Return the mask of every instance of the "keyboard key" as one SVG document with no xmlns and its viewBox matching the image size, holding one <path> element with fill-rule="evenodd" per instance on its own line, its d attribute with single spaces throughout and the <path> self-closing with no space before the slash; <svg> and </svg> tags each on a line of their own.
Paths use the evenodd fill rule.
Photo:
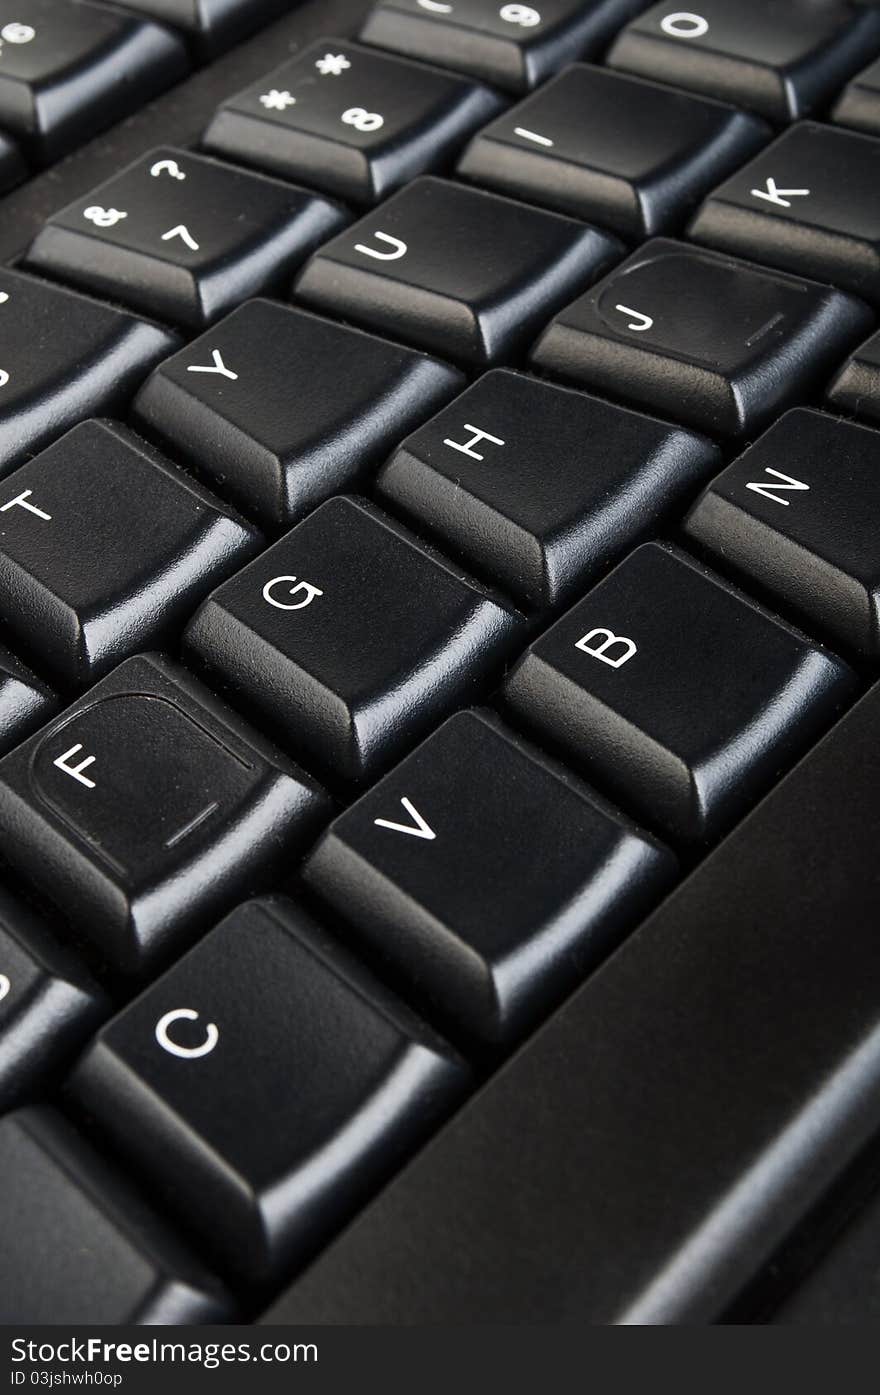
<svg viewBox="0 0 880 1395">
<path fill-rule="evenodd" d="M 276 898 L 242 906 L 107 1026 L 77 1068 L 71 1087 L 75 1097 L 140 1173 L 144 1173 L 231 1272 L 259 1285 L 304 1260 L 403 1159 L 459 1100 L 468 1083 L 468 1071 L 443 1042 L 402 1008 L 298 908 Z"/>
<path fill-rule="evenodd" d="M 0 644 L 0 753 L 5 753 L 53 714 L 58 704 L 55 694 L 7 649 Z"/>
<path fill-rule="evenodd" d="M 498 0 L 457 0 L 457 4 L 438 4 L 431 0 L 379 0 L 369 15 L 361 36 L 368 43 L 447 66 L 518 94 L 533 88 L 572 58 L 600 53 L 613 33 L 639 8 L 640 0 L 539 0 L 539 7 L 523 4 L 498 4 Z"/>
<path fill-rule="evenodd" d="M 61 1115 L 47 1109 L 25 1109 L 0 1120 L 0 1227 L 5 1238 L 0 1254 L 0 1322 L 87 1325 L 197 1324 L 227 1321 L 234 1317 L 233 1305 L 216 1280 L 192 1257 L 122 1178 L 101 1159 Z"/>
<path fill-rule="evenodd" d="M 790 1236 L 880 1127 L 880 958 L 877 953 L 877 912 L 880 884 L 875 835 L 880 821 L 880 688 L 874 689 L 611 959 L 373 1202 L 263 1317 L 265 1324 L 316 1325 L 701 1325 L 718 1322 Z"/>
<path fill-rule="evenodd" d="M 875 522 L 880 505 L 880 433 L 809 410 L 797 409 L 789 413 L 714 480 L 688 515 L 685 531 L 700 546 L 706 548 L 719 568 L 733 572 L 751 590 L 757 585 L 770 602 L 792 612 L 806 627 L 864 659 L 880 659 L 880 543 Z"/>
<path fill-rule="evenodd" d="M 26 0 L 26 4 L 4 5 L 0 83 L 0 125 L 21 142 L 30 160 L 47 164 L 146 103 L 186 74 L 188 64 L 184 44 L 164 27 L 109 8 L 73 0 Z"/>
<path fill-rule="evenodd" d="M 834 408 L 862 417 L 869 421 L 880 423 L 880 334 L 875 334 L 856 349 L 834 378 L 828 390 L 828 400 Z"/>
<path fill-rule="evenodd" d="M 846 0 L 775 0 L 771 5 L 765 0 L 701 0 L 694 11 L 677 11 L 668 0 L 661 0 L 631 22 L 619 35 L 607 60 L 614 67 L 744 106 L 778 124 L 797 119 L 824 105 L 880 45 L 880 15 L 869 10 L 856 11 Z"/>
<path fill-rule="evenodd" d="M 355 203 L 374 204 L 415 176 L 446 161 L 474 129 L 497 112 L 502 102 L 492 91 L 435 68 L 415 64 L 337 39 L 321 40 L 223 104 L 207 130 L 203 144 L 217 154 L 296 180 Z"/>
<path fill-rule="evenodd" d="M 4 192 L 23 180 L 26 176 L 26 168 L 17 148 L 7 136 L 0 132 L 0 192 Z"/>
<path fill-rule="evenodd" d="M 674 548 L 652 543 L 643 545 L 529 648 L 506 682 L 506 699 L 514 711 L 638 817 L 682 844 L 704 843 L 721 833 L 831 721 L 855 686 L 854 674 L 839 659 L 761 609 Z"/>
<path fill-rule="evenodd" d="M 880 141 L 807 121 L 788 130 L 776 142 L 718 188 L 703 205 L 689 228 L 689 237 L 710 246 L 834 284 L 876 304 L 880 299 Z"/>
<path fill-rule="evenodd" d="M 290 525 L 317 503 L 353 484 L 386 456 L 394 444 L 452 396 L 466 382 L 460 372 L 428 356 L 299 310 L 256 300 L 240 307 L 207 334 L 161 365 L 137 395 L 134 420 L 173 455 L 197 468 L 220 493 L 268 526 Z"/>
<path fill-rule="evenodd" d="M 309 838 L 327 807 L 319 788 L 177 666 L 154 655 L 128 659 L 63 715 L 0 762 L 0 820 L 6 857 L 64 912 L 116 972 L 136 975 L 174 949 L 178 951 L 231 903 L 283 868 L 289 869 L 298 842 Z"/>
<path fill-rule="evenodd" d="M 872 135 L 880 135 L 880 58 L 851 81 L 843 93 L 832 112 L 832 120 L 843 126 L 855 128 Z"/>
<path fill-rule="evenodd" d="M 709 440 L 623 408 L 507 370 L 492 370 L 401 444 L 378 475 L 377 488 L 383 499 L 434 535 L 443 548 L 532 611 L 558 607 L 634 543 L 656 528 L 662 517 L 691 497 L 694 487 L 720 467 L 720 454 Z"/>
<path fill-rule="evenodd" d="M 473 138 L 458 165 L 458 175 L 496 191 L 604 226 L 635 241 L 675 228 L 704 193 L 770 138 L 764 122 L 730 107 L 596 67 L 576 65 L 493 122 Z"/>
<path fill-rule="evenodd" d="M 0 888 L 0 1110 L 4 1111 L 39 1088 L 47 1085 L 59 1069 L 67 1069 L 70 1061 L 111 1010 L 109 1001 L 76 960 L 70 950 L 53 940 L 49 931 L 30 909 Z"/>
<path fill-rule="evenodd" d="M 247 706 L 278 739 L 345 782 L 371 777 L 425 733 L 451 706 L 478 694 L 480 683 L 499 668 L 521 632 L 520 618 L 371 505 L 349 497 L 330 500 L 204 601 L 185 634 L 186 653 L 235 700 Z"/>
<path fill-rule="evenodd" d="M 197 0 L 197 4 L 190 0 L 124 0 L 127 9 L 168 24 L 182 31 L 198 59 L 205 62 L 285 11 L 290 0 Z"/>
<path fill-rule="evenodd" d="M 216 499 L 123 427 L 111 422 L 89 421 L 78 426 L 0 485 L 0 613 L 20 644 L 66 687 L 90 684 L 136 650 L 169 644 L 201 598 L 257 551 L 263 541 L 255 528 L 225 511 Z"/>
<path fill-rule="evenodd" d="M 123 410 L 131 393 L 154 365 L 177 347 L 178 339 L 167 330 L 123 312 L 17 272 L 0 267 L 0 477 L 80 420 L 93 414 Z"/>
<path fill-rule="evenodd" d="M 672 854 L 616 814 L 562 768 L 506 731 L 491 715 L 468 711 L 452 717 L 408 758 L 333 823 L 306 864 L 306 881 L 349 924 L 351 935 L 451 1034 L 485 1050 L 511 1044 L 597 964 L 669 886 L 677 869 Z"/>
<path fill-rule="evenodd" d="M 476 369 L 516 355 L 561 305 L 623 254 L 619 243 L 611 237 L 563 217 L 430 177 L 419 179 L 323 247 L 306 265 L 293 288 L 301 300 L 336 317 L 353 320 Z"/>
<path fill-rule="evenodd" d="M 877 1257 L 880 1252 L 880 1195 L 877 1191 L 875 1176 L 873 1194 L 867 1204 L 858 1208 L 854 1215 L 851 1202 L 845 1224 L 834 1237 L 834 1243 L 821 1257 L 815 1267 L 803 1278 L 795 1291 L 769 1319 L 764 1317 L 762 1325 L 778 1325 L 816 1328 L 874 1326 L 880 1316 L 880 1292 Z"/>
<path fill-rule="evenodd" d="M 120 174 L 54 215 L 41 229 L 26 256 L 33 268 L 98 295 L 122 302 L 146 314 L 199 330 L 249 296 L 270 289 L 280 290 L 292 272 L 321 241 L 339 229 L 347 219 L 340 208 L 312 194 L 178 149 L 153 150 Z"/>
<path fill-rule="evenodd" d="M 538 341 L 531 358 L 538 368 L 570 382 L 630 401 L 708 431 L 728 436 L 753 433 L 786 407 L 809 395 L 872 322 L 871 313 L 859 301 L 830 288 L 659 238 L 638 251 L 590 291 L 560 313 Z"/>
</svg>

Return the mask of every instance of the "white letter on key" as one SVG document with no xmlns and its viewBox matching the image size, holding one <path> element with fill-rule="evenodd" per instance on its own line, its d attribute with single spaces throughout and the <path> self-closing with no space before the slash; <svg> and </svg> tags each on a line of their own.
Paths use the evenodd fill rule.
<svg viewBox="0 0 880 1395">
<path fill-rule="evenodd" d="M 324 595 L 323 591 L 315 586 L 305 581 L 297 582 L 297 577 L 292 575 L 284 575 L 271 579 L 264 587 L 262 593 L 264 598 L 270 605 L 283 610 L 296 610 L 307 607 L 315 598 Z M 292 582 L 297 583 L 294 587 L 289 588 L 288 594 L 293 597 L 299 592 L 305 592 L 304 599 L 292 603 L 279 600 L 273 597 L 271 589 L 280 583 Z"/>
<path fill-rule="evenodd" d="M 448 438 L 444 440 L 443 444 L 478 461 L 484 461 L 484 456 L 472 448 L 484 440 L 501 447 L 506 444 L 503 440 L 467 422 L 463 428 L 472 433 L 470 439 L 464 443 L 460 443 Z"/>
<path fill-rule="evenodd" d="M 619 668 L 636 654 L 637 646 L 631 639 L 616 635 L 605 627 L 596 627 L 576 642 L 575 647 L 606 664 L 615 668 Z M 608 650 L 613 650 L 617 645 L 623 648 L 617 656 L 610 656 Z"/>
<path fill-rule="evenodd" d="M 32 489 L 27 489 L 13 499 L 9 501 L 0 508 L 0 512 L 5 512 L 17 505 L 24 508 L 46 521 L 51 521 L 51 516 L 33 504 L 27 502 L 28 497 L 32 494 Z"/>
<path fill-rule="evenodd" d="M 54 765 L 86 787 L 92 789 L 96 787 L 94 782 L 82 773 L 86 769 L 95 763 L 95 756 L 87 756 L 76 767 L 67 764 L 70 758 L 78 754 L 83 748 L 81 743 L 77 743 L 64 753 L 53 761 Z"/>
<path fill-rule="evenodd" d="M 377 241 L 381 241 L 391 246 L 392 250 L 387 252 L 375 249 L 361 243 L 355 245 L 355 251 L 374 259 L 391 261 L 402 258 L 407 252 L 408 248 L 406 243 L 399 239 L 383 232 L 377 231 L 373 235 Z"/>
</svg>

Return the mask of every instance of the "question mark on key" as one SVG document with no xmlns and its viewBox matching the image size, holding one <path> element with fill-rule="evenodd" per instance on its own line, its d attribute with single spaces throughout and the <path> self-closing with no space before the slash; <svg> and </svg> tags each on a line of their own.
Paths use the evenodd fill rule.
<svg viewBox="0 0 880 1395">
<path fill-rule="evenodd" d="M 150 172 L 153 177 L 160 177 L 164 173 L 177 180 L 185 180 L 186 176 L 174 159 L 165 159 L 157 162 L 152 166 Z"/>
</svg>

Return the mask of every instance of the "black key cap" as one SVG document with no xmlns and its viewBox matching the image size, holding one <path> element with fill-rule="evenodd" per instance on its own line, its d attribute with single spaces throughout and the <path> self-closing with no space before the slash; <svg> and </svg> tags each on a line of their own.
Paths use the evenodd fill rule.
<svg viewBox="0 0 880 1395">
<path fill-rule="evenodd" d="M 877 60 L 850 82 L 832 111 L 832 120 L 842 125 L 860 130 L 872 135 L 880 135 L 880 60 Z"/>
<path fill-rule="evenodd" d="M 520 618 L 370 505 L 346 497 L 329 500 L 254 562 L 222 586 L 201 606 L 186 632 L 186 652 L 283 742 L 346 781 L 370 776 L 416 741 L 449 707 L 477 692 L 479 683 L 500 666 L 521 630 Z"/>
<path fill-rule="evenodd" d="M 460 372 L 421 353 L 298 310 L 256 300 L 240 307 L 208 333 L 159 367 L 135 399 L 135 421 L 168 448 L 170 454 L 195 466 L 218 491 L 269 526 L 289 525 L 317 503 L 351 485 L 382 460 L 405 432 L 414 428 L 465 384 Z"/>
<path fill-rule="evenodd" d="M 880 659 L 880 540 L 876 525 L 880 504 L 880 433 L 809 410 L 797 409 L 789 413 L 714 480 L 691 511 L 684 526 L 689 536 L 710 552 L 717 566 L 732 572 L 751 588 L 756 584 L 769 601 L 791 611 L 807 628 L 863 658 Z"/>
<path fill-rule="evenodd" d="M 50 162 L 142 105 L 185 75 L 188 65 L 184 44 L 163 26 L 108 8 L 74 0 L 28 0 L 23 4 L 4 4 L 0 23 L 0 124 L 21 142 L 31 161 Z"/>
<path fill-rule="evenodd" d="M 492 122 L 472 140 L 458 165 L 459 175 L 491 189 L 606 226 L 626 238 L 638 240 L 675 228 L 701 196 L 770 137 L 769 128 L 756 118 L 724 105 L 601 68 L 573 65 L 544 88 Z"/>
<path fill-rule="evenodd" d="M 43 226 L 26 255 L 33 268 L 156 317 L 199 330 L 247 297 L 265 290 L 280 290 L 292 272 L 319 243 L 347 221 L 340 207 L 310 193 L 178 149 L 153 150 L 122 173 L 56 214 Z"/>
<path fill-rule="evenodd" d="M 89 421 L 78 426 L 0 485 L 0 612 L 9 630 L 46 670 L 67 686 L 91 683 L 136 650 L 167 645 L 201 599 L 259 549 L 262 539 L 256 529 L 225 510 L 206 490 L 123 427 L 111 422 Z"/>
<path fill-rule="evenodd" d="M 875 833 L 880 822 L 880 691 L 878 687 L 796 769 L 443 1132 L 266 1315 L 266 1322 L 298 1324 L 707 1324 L 718 1319 L 880 1125 L 880 958 L 877 953 L 877 909 L 880 885 Z"/>
<path fill-rule="evenodd" d="M 835 408 L 861 416 L 872 422 L 880 422 L 880 334 L 875 334 L 854 352 L 836 375 L 828 390 L 828 400 Z"/>
<path fill-rule="evenodd" d="M 710 246 L 834 284 L 876 304 L 880 299 L 880 141 L 811 122 L 792 127 L 765 151 L 720 186 L 703 205 L 689 228 L 689 236 Z"/>
<path fill-rule="evenodd" d="M 174 948 L 179 949 L 233 901 L 290 863 L 298 841 L 309 837 L 327 806 L 319 788 L 182 670 L 158 656 L 141 656 L 125 662 L 63 715 L 0 762 L 0 819 L 6 856 L 66 913 L 117 972 L 138 973 Z"/>
<path fill-rule="evenodd" d="M 853 1216 L 832 1247 L 769 1321 L 774 1325 L 821 1327 L 862 1325 L 874 1327 L 880 1319 L 880 1277 L 877 1270 L 880 1251 L 880 1196 L 876 1192 L 869 1204 Z"/>
<path fill-rule="evenodd" d="M 856 685 L 848 666 L 757 606 L 679 551 L 665 545 L 645 544 L 531 646 L 506 682 L 506 701 L 531 727 L 552 741 L 584 772 L 652 826 L 683 843 L 702 843 L 716 836 L 745 810 L 830 721 Z"/>
<path fill-rule="evenodd" d="M 557 308 L 622 255 L 620 244 L 610 236 L 566 218 L 431 177 L 419 179 L 323 247 L 306 265 L 294 286 L 296 296 L 315 307 L 476 368 L 516 356 Z"/>
<path fill-rule="evenodd" d="M 0 131 L 0 192 L 4 192 L 20 182 L 26 175 L 26 168 L 17 148 L 12 141 Z"/>
<path fill-rule="evenodd" d="M 177 347 L 178 339 L 167 330 L 110 307 L 20 273 L 0 267 L 0 476 L 80 420 L 92 414 L 122 410 L 136 387 L 156 363 Z"/>
<path fill-rule="evenodd" d="M 499 4 L 497 0 L 456 0 L 456 4 L 426 0 L 378 0 L 362 31 L 362 38 L 378 46 L 442 64 L 514 92 L 527 92 L 571 59 L 600 53 L 613 33 L 639 8 L 640 0 L 538 0 L 538 4 Z"/>
<path fill-rule="evenodd" d="M 54 693 L 7 649 L 0 644 L 0 753 L 5 753 L 50 717 L 58 705 Z"/>
<path fill-rule="evenodd" d="M 638 251 L 590 291 L 560 313 L 539 340 L 531 356 L 537 367 L 574 383 L 634 402 L 707 431 L 732 436 L 751 433 L 811 392 L 873 320 L 867 308 L 854 298 L 827 287 L 659 238 Z"/>
<path fill-rule="evenodd" d="M 76 1070 L 71 1091 L 139 1171 L 144 1172 L 229 1270 L 259 1284 L 309 1255 L 458 1102 L 467 1085 L 468 1071 L 443 1042 L 402 1008 L 294 904 L 276 899 L 249 903 L 231 915 L 103 1031 Z"/>
<path fill-rule="evenodd" d="M 349 923 L 350 932 L 451 1033 L 486 1049 L 510 1044 L 583 978 L 660 897 L 675 876 L 676 862 L 669 852 L 619 816 L 561 768 L 505 730 L 493 717 L 470 711 L 453 716 L 398 767 L 333 823 L 306 865 L 305 879 Z"/>
<path fill-rule="evenodd" d="M 203 144 L 218 154 L 304 183 L 356 203 L 374 204 L 415 176 L 446 161 L 474 129 L 495 114 L 502 102 L 491 90 L 435 68 L 410 63 L 339 39 L 323 39 L 223 104 L 207 130 Z"/>
<path fill-rule="evenodd" d="M 614 405 L 507 370 L 492 370 L 404 442 L 380 472 L 376 486 L 381 497 L 435 535 L 441 546 L 530 609 L 556 608 L 626 549 L 647 534 L 721 464 L 718 451 L 707 439 Z"/>
<path fill-rule="evenodd" d="M 194 0 L 148 0 L 124 0 L 126 9 L 154 18 L 182 31 L 199 61 L 205 61 L 229 47 L 289 8 L 289 0 Z"/>
<path fill-rule="evenodd" d="M 0 1254 L 0 1322 L 7 1324 L 194 1324 L 227 1321 L 234 1317 L 232 1303 L 219 1284 L 144 1204 L 128 1183 L 99 1157 L 62 1116 L 45 1109 L 25 1109 L 0 1120 L 0 1224 L 5 1239 Z"/>
<path fill-rule="evenodd" d="M 869 10 L 857 11 L 845 0 L 741 0 L 700 0 L 695 11 L 678 11 L 668 0 L 662 0 L 630 23 L 613 44 L 608 60 L 611 66 L 736 103 L 780 124 L 799 118 L 822 106 L 880 45 L 880 15 Z"/>
<path fill-rule="evenodd" d="M 0 1111 L 4 1111 L 38 1088 L 46 1085 L 57 1070 L 67 1068 L 71 1059 L 110 1011 L 110 1003 L 68 949 L 52 939 L 51 934 L 32 911 L 0 888 Z"/>
</svg>

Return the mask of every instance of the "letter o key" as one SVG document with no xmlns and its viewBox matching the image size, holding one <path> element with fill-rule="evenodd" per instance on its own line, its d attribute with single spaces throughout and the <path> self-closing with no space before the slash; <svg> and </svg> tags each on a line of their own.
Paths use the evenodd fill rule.
<svg viewBox="0 0 880 1395">
<path fill-rule="evenodd" d="M 219 1030 L 212 1022 L 207 1025 L 205 1031 L 205 1039 L 202 1044 L 194 1047 L 184 1047 L 173 1041 L 169 1034 L 169 1028 L 180 1020 L 196 1021 L 200 1014 L 192 1009 L 182 1008 L 170 1011 L 161 1017 L 155 1028 L 155 1036 L 159 1045 L 168 1053 L 182 1059 L 196 1059 L 209 1055 L 215 1048 L 219 1040 Z"/>
</svg>

